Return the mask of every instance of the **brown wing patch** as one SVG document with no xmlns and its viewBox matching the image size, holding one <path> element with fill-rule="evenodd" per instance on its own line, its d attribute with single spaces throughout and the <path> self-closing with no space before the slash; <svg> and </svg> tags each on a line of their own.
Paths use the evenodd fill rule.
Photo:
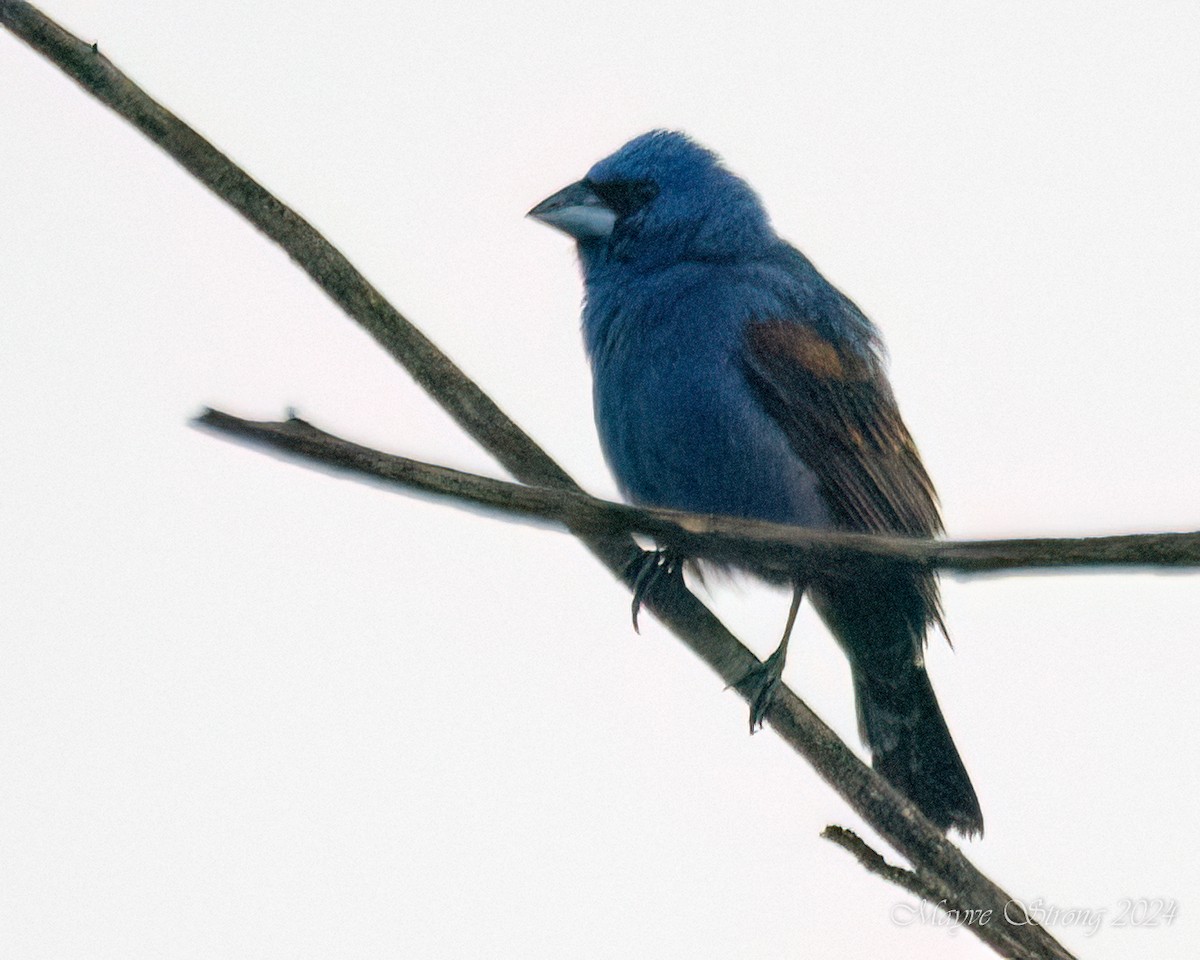
<svg viewBox="0 0 1200 960">
<path fill-rule="evenodd" d="M 825 338 L 815 326 L 797 320 L 753 323 L 746 330 L 743 358 L 747 379 L 765 408 L 781 427 L 796 453 L 817 476 L 823 496 L 840 528 L 933 537 L 942 529 L 934 488 L 896 405 L 880 361 L 872 346 Z M 931 570 L 904 573 L 887 587 L 894 599 L 911 593 L 911 602 L 896 601 L 912 620 L 911 630 L 922 631 L 925 623 L 941 623 L 937 584 Z"/>
<path fill-rule="evenodd" d="M 783 428 L 798 455 L 817 474 L 826 498 L 842 526 L 850 529 L 932 536 L 941 529 L 934 489 L 897 408 L 879 360 L 871 350 L 826 338 L 812 325 L 788 320 L 754 323 L 747 329 L 745 355 L 748 378 L 765 406 Z"/>
<path fill-rule="evenodd" d="M 788 357 L 815 377 L 828 380 L 859 381 L 867 379 L 869 372 L 860 358 L 845 354 L 811 327 L 795 323 L 763 323 L 755 325 L 752 329 L 758 349 Z"/>
</svg>

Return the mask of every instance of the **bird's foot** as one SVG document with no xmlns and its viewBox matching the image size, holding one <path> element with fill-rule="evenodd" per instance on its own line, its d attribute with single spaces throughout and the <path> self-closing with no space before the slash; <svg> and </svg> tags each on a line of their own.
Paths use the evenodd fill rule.
<svg viewBox="0 0 1200 960">
<path fill-rule="evenodd" d="M 632 623 L 635 631 L 640 632 L 638 619 L 640 609 L 647 597 L 657 584 L 664 579 L 682 578 L 683 565 L 686 558 L 668 549 L 640 551 L 627 568 L 627 573 L 633 576 L 633 596 L 631 606 Z"/>
<path fill-rule="evenodd" d="M 762 728 L 768 710 L 773 702 L 781 682 L 786 655 L 786 648 L 782 645 L 764 661 L 730 686 L 737 688 L 746 696 L 750 704 L 749 730 L 751 734 Z"/>
</svg>

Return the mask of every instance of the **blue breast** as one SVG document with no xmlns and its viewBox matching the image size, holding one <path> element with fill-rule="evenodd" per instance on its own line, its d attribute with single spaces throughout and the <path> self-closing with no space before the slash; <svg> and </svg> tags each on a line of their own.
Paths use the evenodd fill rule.
<svg viewBox="0 0 1200 960">
<path fill-rule="evenodd" d="M 812 471 L 798 457 L 778 425 L 760 405 L 745 378 L 739 356 L 745 324 L 787 309 L 782 299 L 772 304 L 771 287 L 752 265 L 685 263 L 630 281 L 628 267 L 614 275 L 590 274 L 583 327 L 593 366 L 595 417 L 606 460 L 627 496 L 636 503 L 823 527 L 833 525 Z"/>
</svg>

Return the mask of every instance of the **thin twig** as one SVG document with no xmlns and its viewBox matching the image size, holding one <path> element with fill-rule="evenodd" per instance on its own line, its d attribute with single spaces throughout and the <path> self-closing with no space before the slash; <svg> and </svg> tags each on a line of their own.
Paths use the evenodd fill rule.
<svg viewBox="0 0 1200 960">
<path fill-rule="evenodd" d="M 837 825 L 828 825 L 821 833 L 822 838 L 827 839 L 851 853 L 865 869 L 925 900 L 936 902 L 939 897 L 939 891 L 914 871 L 887 863 L 884 857 L 868 845 L 853 831 Z"/>
<path fill-rule="evenodd" d="M 577 490 L 569 476 L 444 355 L 383 298 L 342 255 L 294 211 L 284 205 L 193 130 L 143 92 L 92 45 L 82 42 L 27 3 L 0 0 L 0 23 L 137 128 L 277 244 L 337 303 L 411 373 L 415 380 L 522 483 Z M 1007 902 L 1008 896 L 984 876 L 903 797 L 855 756 L 790 690 L 782 687 L 766 719 L 782 738 L 806 758 L 867 822 L 917 867 L 980 907 Z M 647 607 L 728 683 L 745 676 L 758 660 L 727 631 L 705 607 L 672 578 L 661 578 L 647 597 Z M 1043 928 L 1031 924 L 972 928 L 1004 957 L 1069 959 L 1070 954 Z M 580 540 L 617 576 L 629 584 L 628 566 L 638 549 L 629 536 L 581 535 Z"/>
<path fill-rule="evenodd" d="M 973 929 L 986 927 L 998 923 L 1006 922 L 1011 913 L 1006 908 L 997 914 L 994 907 L 979 908 L 957 900 L 955 891 L 943 888 L 936 877 L 927 876 L 923 872 L 911 870 L 888 863 L 885 858 L 851 830 L 837 825 L 829 825 L 822 831 L 821 836 L 848 851 L 867 870 L 896 885 L 944 913 L 956 924 Z M 1012 915 L 1024 918 L 1028 913 L 1022 908 L 1019 913 L 1013 910 Z"/>
<path fill-rule="evenodd" d="M 452 502 L 481 506 L 515 517 L 558 524 L 576 534 L 643 534 L 685 556 L 703 557 L 712 561 L 796 574 L 812 569 L 861 571 L 865 565 L 901 560 L 955 573 L 1002 573 L 1066 567 L 1096 568 L 1126 566 L 1149 569 L 1200 567 L 1200 533 L 1164 533 L 1103 537 L 946 541 L 801 528 L 767 522 L 635 506 L 599 499 L 577 490 L 529 486 L 476 475 L 367 448 L 328 433 L 295 416 L 285 421 L 250 421 L 209 408 L 196 418 L 197 424 L 334 468 L 387 481 L 400 487 L 440 495 Z"/>
</svg>

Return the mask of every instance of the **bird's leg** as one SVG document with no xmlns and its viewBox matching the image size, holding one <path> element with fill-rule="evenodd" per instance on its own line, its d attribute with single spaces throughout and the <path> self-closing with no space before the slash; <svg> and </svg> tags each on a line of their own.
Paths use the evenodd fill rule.
<svg viewBox="0 0 1200 960">
<path fill-rule="evenodd" d="M 634 577 L 631 609 L 633 628 L 640 633 L 638 618 L 640 609 L 649 594 L 664 577 L 670 579 L 682 576 L 682 570 L 685 557 L 669 549 L 640 551 L 628 565 L 627 572 Z"/>
<path fill-rule="evenodd" d="M 750 701 L 750 734 L 762 727 L 765 717 L 780 684 L 790 638 L 805 589 L 805 584 L 796 583 L 783 636 L 777 648 L 768 658 L 738 681 L 735 686 L 748 685 L 747 693 Z"/>
</svg>

